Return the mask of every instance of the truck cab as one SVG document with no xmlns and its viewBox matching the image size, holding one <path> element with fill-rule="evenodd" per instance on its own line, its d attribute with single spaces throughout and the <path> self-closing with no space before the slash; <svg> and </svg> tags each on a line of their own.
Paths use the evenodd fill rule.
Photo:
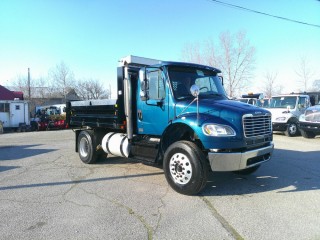
<svg viewBox="0 0 320 240">
<path fill-rule="evenodd" d="M 308 95 L 298 94 L 289 94 L 285 95 L 279 95 L 271 97 L 270 103 L 267 109 L 272 113 L 272 123 L 273 131 L 279 131 L 284 132 L 286 136 L 292 137 L 299 134 L 299 130 L 298 126 L 299 118 L 310 105 L 310 99 Z"/>
<path fill-rule="evenodd" d="M 202 190 L 206 184 L 208 171 L 233 171 L 243 174 L 250 174 L 257 170 L 262 163 L 270 160 L 273 149 L 271 118 L 270 112 L 255 106 L 229 100 L 223 87 L 223 79 L 220 75 L 220 70 L 207 66 L 189 63 L 162 61 L 129 56 L 122 59 L 118 68 L 118 96 L 117 100 L 80 101 L 68 103 L 67 110 L 67 120 L 70 127 L 76 126 L 81 128 L 76 130 L 76 150 L 79 154 L 81 160 L 86 163 L 94 163 L 101 152 L 114 155 L 133 158 L 150 163 L 162 165 L 167 181 L 174 190 L 180 193 L 190 195 L 195 194 Z"/>
<path fill-rule="evenodd" d="M 238 98 L 235 100 L 254 105 L 259 106 L 261 107 L 263 104 L 262 99 L 263 101 L 264 97 L 263 93 L 254 93 L 250 92 L 247 94 L 245 94 L 240 97 L 242 98 Z"/>
</svg>

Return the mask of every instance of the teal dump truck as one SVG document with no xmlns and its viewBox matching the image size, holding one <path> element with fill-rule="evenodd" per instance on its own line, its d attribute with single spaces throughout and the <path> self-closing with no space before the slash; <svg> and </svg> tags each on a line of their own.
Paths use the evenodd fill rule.
<svg viewBox="0 0 320 240">
<path fill-rule="evenodd" d="M 117 99 L 92 100 L 69 102 L 67 106 L 67 122 L 71 128 L 75 128 L 76 150 L 84 163 L 93 163 L 105 153 L 163 166 L 164 173 L 169 184 L 177 192 L 189 195 L 197 194 L 205 187 L 209 171 L 232 171 L 243 174 L 249 174 L 255 172 L 263 162 L 270 160 L 273 148 L 271 115 L 269 111 L 250 105 L 235 101 L 229 100 L 223 87 L 223 79 L 220 75 L 220 70 L 212 67 L 189 63 L 161 61 L 133 56 L 129 56 L 120 60 L 120 64 L 117 70 Z"/>
</svg>

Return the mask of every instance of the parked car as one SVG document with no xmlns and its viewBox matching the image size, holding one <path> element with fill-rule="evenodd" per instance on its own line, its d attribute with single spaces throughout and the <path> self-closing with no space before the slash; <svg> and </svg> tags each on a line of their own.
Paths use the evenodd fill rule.
<svg viewBox="0 0 320 240">
<path fill-rule="evenodd" d="M 299 121 L 299 128 L 302 136 L 306 138 L 315 138 L 316 135 L 320 135 L 320 105 L 317 105 L 307 108 L 304 114 L 300 116 Z"/>
</svg>

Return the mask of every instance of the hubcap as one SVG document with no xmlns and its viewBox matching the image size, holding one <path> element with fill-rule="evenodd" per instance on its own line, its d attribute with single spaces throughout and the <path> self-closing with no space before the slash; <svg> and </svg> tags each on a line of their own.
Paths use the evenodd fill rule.
<svg viewBox="0 0 320 240">
<path fill-rule="evenodd" d="M 183 184 L 187 184 L 190 180 L 192 176 L 192 167 L 190 161 L 187 156 L 181 153 L 177 153 L 173 155 L 170 161 L 170 172 L 172 177 L 176 183 Z"/>
<path fill-rule="evenodd" d="M 89 152 L 89 144 L 87 139 L 83 138 L 80 140 L 80 144 L 79 148 L 81 149 L 79 149 L 81 156 L 86 157 L 88 156 Z"/>
<path fill-rule="evenodd" d="M 291 134 L 295 134 L 297 130 L 297 128 L 295 124 L 290 124 L 289 129 L 289 130 Z"/>
</svg>

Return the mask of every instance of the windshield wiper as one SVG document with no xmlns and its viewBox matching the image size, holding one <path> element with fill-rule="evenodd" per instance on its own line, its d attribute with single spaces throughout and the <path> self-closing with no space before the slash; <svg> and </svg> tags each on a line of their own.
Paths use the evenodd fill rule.
<svg viewBox="0 0 320 240">
<path fill-rule="evenodd" d="M 191 95 L 186 95 L 188 96 L 181 96 L 176 99 L 181 100 L 193 98 L 195 98 Z"/>
<path fill-rule="evenodd" d="M 227 98 L 225 95 L 217 93 L 209 93 L 207 94 L 200 94 L 199 97 L 201 98 L 205 98 L 210 96 L 210 97 L 214 96 L 215 97 L 226 97 Z"/>
</svg>

